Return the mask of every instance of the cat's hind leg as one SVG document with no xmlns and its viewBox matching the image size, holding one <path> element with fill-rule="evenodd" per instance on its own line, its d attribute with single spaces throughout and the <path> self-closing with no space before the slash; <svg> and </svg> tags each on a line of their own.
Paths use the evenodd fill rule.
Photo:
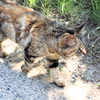
<svg viewBox="0 0 100 100">
<path fill-rule="evenodd" d="M 5 57 L 9 55 L 5 52 L 3 52 L 2 44 L 5 39 L 6 39 L 6 37 L 2 30 L 0 28 L 0 57 Z"/>
<path fill-rule="evenodd" d="M 35 56 L 29 55 L 28 50 L 26 49 L 30 49 L 28 47 L 24 49 L 24 65 L 21 67 L 22 71 L 27 72 L 31 70 L 33 68 L 34 62 L 37 57 Z"/>
</svg>

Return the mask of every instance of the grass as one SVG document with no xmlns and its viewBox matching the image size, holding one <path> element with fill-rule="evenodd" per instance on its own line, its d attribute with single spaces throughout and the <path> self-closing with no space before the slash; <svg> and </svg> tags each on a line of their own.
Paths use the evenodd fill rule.
<svg viewBox="0 0 100 100">
<path fill-rule="evenodd" d="M 50 16 L 48 17 L 53 16 L 51 15 L 55 12 L 59 14 L 59 15 L 64 17 L 65 19 L 65 17 L 75 23 L 76 22 L 80 19 L 85 18 L 87 15 L 89 19 L 90 18 L 93 23 L 96 23 L 99 28 L 100 28 L 100 22 L 99 24 L 100 20 L 100 0 L 83 0 L 85 1 L 81 0 L 17 0 L 15 1 L 19 2 L 24 5 L 30 7 L 34 8 L 34 9 L 39 11 L 46 15 L 46 16 Z"/>
<path fill-rule="evenodd" d="M 29 0 L 30 2 L 30 7 L 34 8 L 35 10 L 39 10 L 40 11 L 46 15 L 47 15 L 51 14 L 52 10 L 52 6 L 53 4 L 52 3 L 54 0 L 49 1 L 51 0 L 41 0 L 43 1 L 39 0 Z"/>
<path fill-rule="evenodd" d="M 95 22 L 99 24 L 98 22 L 100 22 L 100 0 L 91 0 L 91 4 L 92 8 L 91 12 L 93 15 L 94 16 L 91 15 L 93 18 Z"/>
<path fill-rule="evenodd" d="M 89 11 L 88 14 L 92 22 L 93 23 L 98 24 L 96 25 L 100 27 L 100 0 L 89 0 L 91 1 L 87 0 L 84 0 L 84 3 L 83 0 L 79 0 L 79 1 L 82 5 L 84 9 L 84 10 L 88 10 Z"/>
<path fill-rule="evenodd" d="M 22 3 L 21 0 L 17 0 L 15 1 L 19 2 L 24 5 L 29 7 L 33 7 L 32 8 L 41 12 L 47 16 L 50 17 L 55 13 L 60 15 L 60 16 L 64 18 L 71 19 L 72 21 L 77 20 L 78 20 L 79 17 L 80 19 L 80 15 L 82 11 L 81 9 L 81 5 L 75 5 L 75 4 L 74 0 L 24 0 Z"/>
</svg>

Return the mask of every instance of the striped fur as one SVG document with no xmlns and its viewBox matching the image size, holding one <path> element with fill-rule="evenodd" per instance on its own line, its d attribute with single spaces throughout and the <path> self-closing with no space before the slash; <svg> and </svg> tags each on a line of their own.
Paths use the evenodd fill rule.
<svg viewBox="0 0 100 100">
<path fill-rule="evenodd" d="M 59 56 L 67 57 L 78 54 L 77 53 L 77 51 L 79 48 L 81 52 L 79 53 L 86 53 L 85 49 L 83 44 L 75 34 L 74 31 L 66 27 L 58 22 L 54 21 L 51 20 L 46 17 L 40 13 L 36 11 L 33 10 L 33 9 L 22 6 L 17 5 L 10 2 L 6 2 L 5 0 L 0 0 L 0 47 L 2 42 L 6 37 L 7 37 L 24 47 L 25 57 L 25 65 L 21 67 L 23 71 L 29 71 L 33 66 L 34 59 L 38 58 L 36 57 L 44 56 L 46 57 L 50 68 L 54 68 L 58 66 L 58 62 Z M 4 56 L 2 50 L 2 48 L 0 48 L 1 52 L 0 53 L 1 56 Z"/>
</svg>

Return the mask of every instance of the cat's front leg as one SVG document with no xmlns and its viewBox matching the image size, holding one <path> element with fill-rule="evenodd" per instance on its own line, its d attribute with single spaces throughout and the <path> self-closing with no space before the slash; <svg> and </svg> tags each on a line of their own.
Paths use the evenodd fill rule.
<svg viewBox="0 0 100 100">
<path fill-rule="evenodd" d="M 58 59 L 51 59 L 47 58 L 48 66 L 50 68 L 54 68 L 58 67 L 59 64 Z"/>
<path fill-rule="evenodd" d="M 56 85 L 60 87 L 64 87 L 65 85 L 65 81 L 60 70 L 59 69 L 59 64 L 58 59 L 51 59 L 47 58 L 48 65 L 50 70 L 50 75 Z"/>
</svg>

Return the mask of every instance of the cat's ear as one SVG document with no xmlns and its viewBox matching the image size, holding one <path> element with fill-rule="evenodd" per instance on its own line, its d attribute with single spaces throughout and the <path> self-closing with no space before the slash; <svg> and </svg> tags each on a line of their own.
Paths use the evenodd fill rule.
<svg viewBox="0 0 100 100">
<path fill-rule="evenodd" d="M 74 33 L 74 35 L 67 33 L 66 33 L 64 37 L 64 42 L 67 46 L 71 47 L 69 46 L 72 46 L 76 44 L 76 35 Z"/>
<path fill-rule="evenodd" d="M 78 33 L 84 28 L 85 24 L 84 22 L 83 24 L 82 24 L 78 26 L 74 27 L 74 29 L 77 35 L 77 33 Z"/>
<path fill-rule="evenodd" d="M 63 35 L 59 37 L 58 41 L 60 49 L 61 48 L 66 47 L 70 47 L 76 44 L 76 35 L 74 34 L 64 33 Z"/>
</svg>

